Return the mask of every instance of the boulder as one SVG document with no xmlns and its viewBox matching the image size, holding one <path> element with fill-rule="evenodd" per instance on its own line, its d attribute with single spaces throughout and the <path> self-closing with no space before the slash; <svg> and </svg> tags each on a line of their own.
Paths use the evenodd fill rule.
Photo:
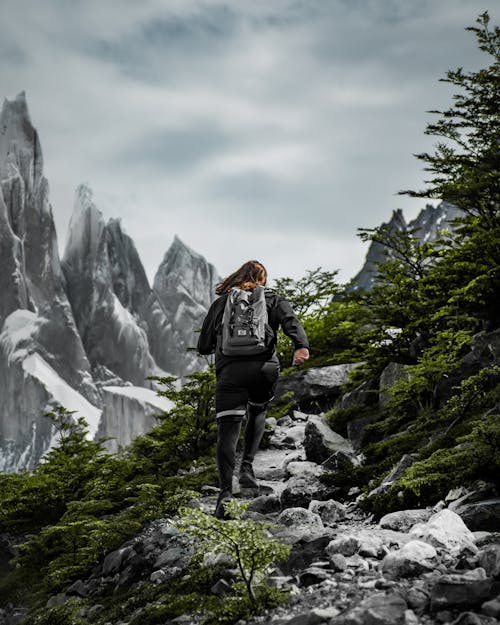
<svg viewBox="0 0 500 625">
<path fill-rule="evenodd" d="M 317 478 L 321 476 L 325 472 L 322 466 L 314 462 L 306 461 L 292 461 L 287 464 L 286 469 L 289 475 L 297 477 L 307 475 Z"/>
<path fill-rule="evenodd" d="M 382 570 L 384 574 L 394 579 L 402 577 L 410 577 L 421 574 L 423 572 L 434 569 L 436 564 L 437 553 L 433 546 L 417 540 L 412 540 L 405 544 L 400 550 L 389 553 L 382 562 Z"/>
<path fill-rule="evenodd" d="M 380 519 L 379 524 L 380 528 L 390 529 L 402 532 L 406 532 L 412 528 L 415 524 L 425 522 L 429 520 L 433 513 L 432 509 L 417 509 L 413 510 L 403 510 L 390 513 L 385 515 Z"/>
<path fill-rule="evenodd" d="M 363 556 L 376 558 L 384 553 L 383 548 L 383 541 L 380 536 L 365 530 L 361 530 L 355 534 L 351 533 L 347 533 L 331 541 L 326 548 L 327 555 L 331 557 L 334 553 L 339 553 L 345 556 L 351 556 L 355 554 L 359 554 Z"/>
<path fill-rule="evenodd" d="M 332 499 L 323 501 L 312 500 L 309 505 L 308 510 L 319 515 L 325 525 L 332 525 L 336 523 L 340 520 L 346 518 L 346 508 L 343 504 Z"/>
<path fill-rule="evenodd" d="M 475 531 L 485 531 L 496 532 L 500 531 L 500 498 L 496 497 L 491 499 L 469 503 L 462 501 L 456 503 L 453 507 L 454 511 L 459 515 L 470 530 Z"/>
<path fill-rule="evenodd" d="M 448 509 L 444 509 L 435 514 L 425 523 L 419 523 L 413 526 L 409 533 L 410 537 L 424 541 L 455 556 L 465 549 L 476 554 L 478 550 L 474 542 L 474 537 L 472 533 L 457 514 Z"/>
<path fill-rule="evenodd" d="M 295 534 L 302 536 L 309 536 L 315 533 L 323 533 L 324 527 L 320 516 L 301 507 L 295 507 L 283 510 L 278 517 L 276 522 L 288 528 L 291 528 Z"/>
<path fill-rule="evenodd" d="M 407 609 L 406 601 L 399 595 L 395 594 L 376 593 L 360 602 L 360 604 L 343 615 L 332 620 L 331 623 L 337 625 L 404 625 L 405 621 L 405 613 Z"/>
<path fill-rule="evenodd" d="M 324 500 L 329 498 L 333 495 L 332 488 L 327 486 L 311 475 L 306 474 L 301 476 L 296 476 L 289 479 L 286 486 L 282 492 L 280 498 L 282 508 L 301 507 L 307 508 L 313 499 L 320 500 Z"/>
<path fill-rule="evenodd" d="M 379 395 L 379 404 L 383 409 L 387 406 L 390 398 L 390 394 L 388 391 L 401 380 L 405 380 L 409 378 L 409 367 L 400 363 L 390 362 L 381 373 L 379 387 L 380 388 Z"/>
<path fill-rule="evenodd" d="M 296 574 L 320 559 L 324 559 L 325 553 L 325 549 L 331 539 L 331 535 L 324 533 L 320 535 L 309 533 L 299 540 L 293 542 L 293 548 L 286 562 L 280 564 L 281 571 L 286 575 Z"/>
<path fill-rule="evenodd" d="M 347 436 L 355 451 L 359 451 L 361 448 L 365 430 L 367 425 L 374 423 L 379 416 L 375 413 L 372 415 L 356 418 L 348 422 L 347 427 Z"/>
<path fill-rule="evenodd" d="M 307 568 L 303 571 L 299 573 L 298 578 L 299 585 L 303 587 L 307 587 L 312 585 L 321 583 L 321 582 L 331 578 L 331 573 L 330 573 L 324 569 L 317 566 L 312 566 Z"/>
<path fill-rule="evenodd" d="M 431 589 L 431 609 L 436 610 L 468 608 L 481 604 L 489 598 L 492 586 L 492 579 L 487 577 L 485 570 L 481 568 L 476 569 L 462 574 L 446 574 L 441 576 Z"/>
<path fill-rule="evenodd" d="M 306 369 L 299 372 L 279 377 L 275 396 L 277 401 L 287 393 L 292 393 L 294 398 L 298 404 L 307 406 L 313 403 L 322 402 L 331 405 L 340 396 L 342 387 L 347 380 L 350 372 L 361 363 L 353 363 Z"/>
<path fill-rule="evenodd" d="M 360 461 L 357 455 L 353 452 L 349 452 L 342 450 L 338 450 L 323 462 L 322 466 L 329 471 L 338 472 L 354 467 L 360 466 Z"/>
<path fill-rule="evenodd" d="M 305 430 L 304 447 L 307 459 L 313 462 L 320 464 L 327 460 L 337 451 L 343 451 L 349 453 L 353 452 L 352 446 L 348 440 L 333 431 L 327 424 L 323 417 L 315 415 L 310 415 Z"/>
<path fill-rule="evenodd" d="M 262 514 L 268 514 L 281 511 L 281 507 L 280 498 L 276 495 L 272 494 L 270 495 L 262 495 L 252 500 L 248 508 L 249 511 L 254 512 L 258 512 Z"/>
<path fill-rule="evenodd" d="M 339 406 L 341 409 L 352 408 L 358 406 L 365 406 L 374 403 L 374 399 L 377 395 L 377 392 L 372 389 L 368 381 L 365 381 L 353 390 L 343 394 L 339 402 Z"/>
</svg>

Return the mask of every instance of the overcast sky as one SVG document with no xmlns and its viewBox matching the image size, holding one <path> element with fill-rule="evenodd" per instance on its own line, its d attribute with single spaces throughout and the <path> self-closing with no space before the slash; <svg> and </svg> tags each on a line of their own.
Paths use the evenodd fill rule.
<svg viewBox="0 0 500 625">
<path fill-rule="evenodd" d="M 393 210 L 400 207 L 410 220 L 426 202 L 396 195 L 401 188 L 422 188 L 422 164 L 411 154 L 431 148 L 436 139 L 424 136 L 425 125 L 433 118 L 425 111 L 450 105 L 451 91 L 440 79 L 450 68 L 476 69 L 487 59 L 477 48 L 474 35 L 465 31 L 485 9 L 498 24 L 498 12 L 490 0 L 0 0 L 0 96 L 10 98 L 25 89 L 33 125 L 39 130 L 60 245 L 63 249 L 76 185 L 88 181 L 105 218 L 121 217 L 123 226 L 135 242 L 151 279 L 175 233 L 226 275 L 250 257 L 267 264 L 271 277 L 290 275 L 298 278 L 311 268 L 339 269 L 342 280 L 349 280 L 362 265 L 366 248 L 356 237 L 357 227 L 371 227 L 389 219 Z"/>
</svg>

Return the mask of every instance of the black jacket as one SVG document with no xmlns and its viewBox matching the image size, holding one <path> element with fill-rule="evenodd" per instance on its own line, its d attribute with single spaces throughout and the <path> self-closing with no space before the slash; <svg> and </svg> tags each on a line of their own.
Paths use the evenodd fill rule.
<svg viewBox="0 0 500 625">
<path fill-rule="evenodd" d="M 269 349 L 261 354 L 249 356 L 226 356 L 221 352 L 218 337 L 228 293 L 222 295 L 213 302 L 204 320 L 197 347 L 198 352 L 203 355 L 215 354 L 216 371 L 220 369 L 225 363 L 237 360 L 261 360 L 265 361 L 274 358 L 277 340 L 277 330 L 281 326 L 285 334 L 292 340 L 295 350 L 302 348 L 309 348 L 309 344 L 304 330 L 288 302 L 270 289 L 266 289 L 265 294 L 268 316 L 268 324 L 272 330 L 273 336 L 269 345 Z"/>
</svg>

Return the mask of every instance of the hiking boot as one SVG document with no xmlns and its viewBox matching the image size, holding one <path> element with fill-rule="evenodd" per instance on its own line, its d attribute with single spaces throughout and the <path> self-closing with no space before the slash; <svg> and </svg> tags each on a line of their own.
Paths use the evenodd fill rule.
<svg viewBox="0 0 500 625">
<path fill-rule="evenodd" d="M 242 462 L 240 469 L 239 476 L 239 483 L 243 488 L 247 488 L 258 489 L 259 487 L 258 483 L 255 476 L 252 466 L 251 462 Z"/>
<path fill-rule="evenodd" d="M 214 515 L 217 519 L 223 520 L 227 520 L 230 518 L 225 511 L 224 504 L 232 500 L 232 495 L 231 491 L 227 490 L 222 490 L 219 495 L 216 506 L 215 510 Z"/>
</svg>

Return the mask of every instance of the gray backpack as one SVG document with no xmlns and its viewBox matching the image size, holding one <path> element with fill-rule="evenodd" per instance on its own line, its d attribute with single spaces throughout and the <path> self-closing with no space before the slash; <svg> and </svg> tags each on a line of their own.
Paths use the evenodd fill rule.
<svg viewBox="0 0 500 625">
<path fill-rule="evenodd" d="M 259 285 L 252 291 L 246 291 L 233 287 L 227 298 L 222 319 L 222 353 L 227 356 L 249 356 L 262 353 L 267 350 L 266 337 L 266 328 L 268 321 L 268 317 L 265 296 L 265 288 Z"/>
</svg>

